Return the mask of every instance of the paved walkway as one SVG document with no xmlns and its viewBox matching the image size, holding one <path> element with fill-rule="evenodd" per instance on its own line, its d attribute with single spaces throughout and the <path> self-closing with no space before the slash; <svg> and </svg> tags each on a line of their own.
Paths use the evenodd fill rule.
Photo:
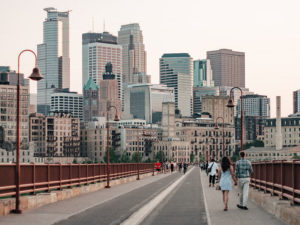
<svg viewBox="0 0 300 225">
<path fill-rule="evenodd" d="M 0 217 L 0 225 L 48 225 L 52 224 L 61 225 L 109 225 L 116 224 L 131 225 L 138 224 L 149 225 L 147 224 L 194 225 L 198 224 L 205 225 L 266 225 L 284 225 L 284 223 L 274 217 L 263 209 L 250 202 L 248 211 L 241 210 L 236 207 L 238 200 L 236 189 L 230 192 L 229 205 L 229 210 L 224 212 L 221 192 L 208 187 L 208 178 L 204 172 L 200 172 L 199 167 L 194 167 L 184 175 L 177 172 L 172 174 L 164 174 L 112 187 L 111 189 L 105 189 L 48 205 L 42 207 L 37 209 L 25 211 L 22 215 L 9 215 L 4 217 Z"/>
<path fill-rule="evenodd" d="M 285 225 L 285 223 L 281 221 L 256 204 L 250 200 L 248 202 L 249 211 L 239 209 L 236 205 L 239 203 L 239 199 L 238 195 L 237 186 L 233 187 L 233 191 L 230 191 L 229 196 L 228 211 L 223 211 L 224 207 L 222 196 L 222 192 L 215 189 L 216 188 L 209 187 L 208 177 L 204 171 L 201 174 L 201 178 L 206 201 L 207 203 L 211 225 L 221 225 L 219 224 L 228 225 Z"/>
</svg>

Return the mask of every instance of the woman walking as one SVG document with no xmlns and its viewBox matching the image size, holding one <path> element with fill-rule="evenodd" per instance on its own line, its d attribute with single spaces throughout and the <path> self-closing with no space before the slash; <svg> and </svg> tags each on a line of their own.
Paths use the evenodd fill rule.
<svg viewBox="0 0 300 225">
<path fill-rule="evenodd" d="M 232 184 L 231 179 L 235 180 L 234 181 L 234 185 L 237 185 L 237 181 L 234 175 L 234 172 L 232 164 L 229 158 L 227 157 L 223 157 L 222 159 L 221 166 L 221 170 L 218 171 L 218 176 L 220 179 L 220 189 L 222 190 L 224 207 L 224 211 L 227 211 L 228 209 L 228 205 L 229 191 L 232 190 Z"/>
</svg>

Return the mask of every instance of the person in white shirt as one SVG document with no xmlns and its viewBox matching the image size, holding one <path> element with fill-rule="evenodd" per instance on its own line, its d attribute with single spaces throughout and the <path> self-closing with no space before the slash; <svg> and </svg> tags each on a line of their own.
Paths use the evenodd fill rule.
<svg viewBox="0 0 300 225">
<path fill-rule="evenodd" d="M 217 173 L 218 165 L 215 161 L 216 160 L 212 159 L 208 166 L 209 178 L 209 187 L 213 186 L 214 188 L 215 182 L 215 178 Z"/>
</svg>

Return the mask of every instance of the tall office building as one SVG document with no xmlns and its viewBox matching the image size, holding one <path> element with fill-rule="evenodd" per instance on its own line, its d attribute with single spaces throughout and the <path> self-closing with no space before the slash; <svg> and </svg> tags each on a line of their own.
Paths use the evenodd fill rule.
<svg viewBox="0 0 300 225">
<path fill-rule="evenodd" d="M 245 52 L 238 52 L 227 49 L 221 49 L 214 51 L 207 51 L 207 57 L 210 61 L 213 72 L 213 78 L 216 86 L 220 86 L 241 87 L 245 87 Z"/>
<path fill-rule="evenodd" d="M 293 113 L 295 114 L 300 112 L 300 89 L 293 92 Z"/>
<path fill-rule="evenodd" d="M 143 74 L 143 76 L 147 76 L 146 73 L 146 54 L 145 47 L 143 41 L 143 37 L 142 32 L 138 23 L 134 23 L 132 24 L 122 25 L 120 30 L 118 33 L 118 44 L 122 46 L 122 58 L 123 78 L 123 82 L 129 84 L 134 83 L 134 74 Z"/>
<path fill-rule="evenodd" d="M 37 47 L 37 63 L 41 73 L 44 77 L 37 85 L 38 92 L 38 96 L 37 103 L 38 104 L 37 111 L 44 114 L 48 114 L 50 107 L 50 95 L 55 92 L 56 89 L 70 88 L 70 69 L 69 46 L 69 11 L 64 12 L 60 12 L 53 8 L 46 8 L 44 9 L 47 13 L 47 17 L 43 23 L 43 44 L 39 44 Z"/>
<path fill-rule="evenodd" d="M 122 89 L 122 46 L 117 44 L 117 37 L 107 32 L 101 33 L 86 33 L 82 34 L 82 84 L 83 88 L 88 81 L 90 77 L 99 86 L 102 79 L 102 76 L 105 72 L 105 66 L 109 61 L 112 65 L 113 73 L 115 74 L 118 81 L 118 98 L 122 101 L 123 92 Z"/>
<path fill-rule="evenodd" d="M 258 117 L 265 118 L 269 118 L 270 116 L 270 98 L 264 95 L 250 94 L 246 95 L 243 95 L 243 108 L 244 116 Z M 237 116 L 240 117 L 241 100 L 239 99 L 238 98 L 237 111 Z"/>
<path fill-rule="evenodd" d="M 160 83 L 168 86 L 169 87 L 173 87 L 175 92 L 175 108 L 180 110 L 181 116 L 192 116 L 193 112 L 193 60 L 188 53 L 172 53 L 170 54 L 164 54 L 160 59 Z"/>
<path fill-rule="evenodd" d="M 72 118 L 78 118 L 83 121 L 83 95 L 76 92 L 70 92 L 69 89 L 63 89 L 51 95 L 51 104 L 50 111 L 56 113 L 65 113 L 70 114 Z"/>
<path fill-rule="evenodd" d="M 92 121 L 93 117 L 98 117 L 99 115 L 99 89 L 98 85 L 94 82 L 92 78 L 90 77 L 87 83 L 84 85 L 83 90 L 83 115 L 84 121 Z"/>
<path fill-rule="evenodd" d="M 147 123 L 154 123 L 161 122 L 163 102 L 174 102 L 174 89 L 170 88 L 165 85 L 153 84 L 130 84 L 125 90 L 125 106 L 124 115 L 125 119 L 129 119 L 133 118 L 138 119 L 143 119 L 147 121 Z"/>
<path fill-rule="evenodd" d="M 219 95 L 219 91 L 218 87 L 193 87 L 193 112 L 199 114 L 202 112 L 202 98 L 205 96 L 210 95 L 215 96 Z"/>
<path fill-rule="evenodd" d="M 193 65 L 194 81 L 193 86 L 196 87 L 213 87 L 214 85 L 213 76 L 213 72 L 211 68 L 210 60 L 206 59 L 208 60 L 194 60 Z"/>
</svg>

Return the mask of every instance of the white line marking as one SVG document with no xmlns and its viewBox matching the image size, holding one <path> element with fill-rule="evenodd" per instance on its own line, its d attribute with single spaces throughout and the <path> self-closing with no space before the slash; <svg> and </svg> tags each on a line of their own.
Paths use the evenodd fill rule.
<svg viewBox="0 0 300 225">
<path fill-rule="evenodd" d="M 187 175 L 195 168 L 191 168 L 186 174 L 181 177 L 171 185 L 163 191 L 157 196 L 153 199 L 147 204 L 134 213 L 126 220 L 120 225 L 137 225 L 141 223 L 164 198 L 178 185 L 181 181 L 187 177 Z"/>
<path fill-rule="evenodd" d="M 204 202 L 206 214 L 207 216 L 207 221 L 208 225 L 211 225 L 210 215 L 209 213 L 208 206 L 205 193 L 203 184 L 201 176 L 201 172 L 203 171 L 200 171 L 200 178 L 202 187 L 203 195 Z"/>
</svg>

